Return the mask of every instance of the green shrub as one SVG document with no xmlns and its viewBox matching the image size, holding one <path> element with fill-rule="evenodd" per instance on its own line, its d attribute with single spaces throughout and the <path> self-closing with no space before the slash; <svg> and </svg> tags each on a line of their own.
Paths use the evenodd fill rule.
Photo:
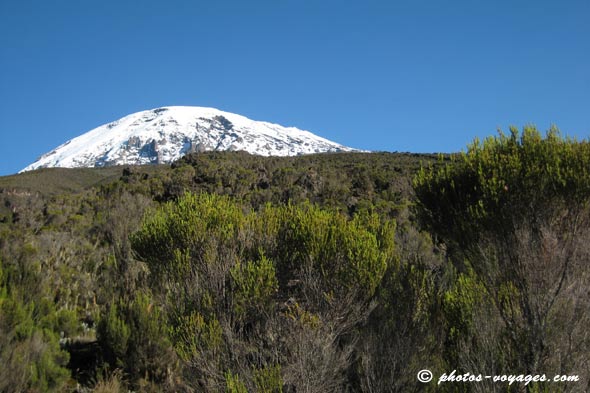
<svg viewBox="0 0 590 393">
<path fill-rule="evenodd" d="M 129 339 L 131 335 L 131 330 L 129 326 L 125 321 L 116 303 L 108 308 L 106 315 L 102 316 L 97 327 L 97 338 L 103 349 L 105 359 L 114 367 L 123 367 L 129 344 Z"/>
<path fill-rule="evenodd" d="M 563 138 L 554 127 L 544 137 L 533 127 L 528 126 L 520 133 L 513 127 L 511 133 L 471 144 L 466 152 L 455 157 L 452 162 L 438 169 L 423 169 L 416 177 L 414 183 L 418 202 L 416 212 L 421 222 L 446 249 L 455 268 L 461 272 L 473 271 L 472 275 L 460 275 L 453 289 L 445 293 L 443 304 L 451 325 L 448 338 L 454 343 L 461 334 L 468 334 L 471 361 L 487 361 L 488 367 L 505 367 L 509 370 L 520 369 L 530 373 L 564 365 L 559 351 L 567 351 L 569 367 L 579 367 L 586 362 L 589 340 L 580 331 L 590 318 L 590 303 L 572 302 L 587 286 L 588 267 L 590 232 L 590 142 Z M 493 326 L 494 339 L 490 339 L 488 326 Z"/>
<path fill-rule="evenodd" d="M 135 298 L 130 302 L 121 302 L 110 306 L 108 312 L 102 316 L 97 329 L 97 338 L 105 356 L 106 360 L 112 369 L 122 368 L 125 372 L 132 384 L 136 384 L 141 378 L 146 378 L 150 381 L 163 382 L 171 369 L 173 358 L 171 354 L 166 325 L 158 308 L 147 294 L 137 293 Z"/>
<path fill-rule="evenodd" d="M 61 391 L 69 380 L 70 374 L 66 367 L 69 358 L 68 354 L 60 349 L 57 334 L 40 326 L 33 313 L 34 304 L 22 304 L 19 300 L 5 293 L 0 298 L 0 362 L 2 366 L 0 370 L 0 391 Z"/>
<path fill-rule="evenodd" d="M 225 392 L 228 393 L 248 393 L 245 385 L 240 379 L 238 375 L 233 375 L 230 371 L 225 374 L 226 385 Z"/>
<path fill-rule="evenodd" d="M 275 365 L 277 366 L 272 366 L 254 370 L 254 379 L 257 393 L 282 393 L 282 386 L 281 369 L 279 365 Z"/>
<path fill-rule="evenodd" d="M 274 264 L 263 255 L 258 262 L 253 262 L 250 261 L 244 264 L 238 262 L 230 271 L 234 287 L 233 292 L 235 314 L 243 318 L 247 314 L 253 314 L 252 317 L 257 317 L 262 313 L 270 311 L 272 298 L 278 290 L 278 283 L 275 274 Z"/>
<path fill-rule="evenodd" d="M 199 356 L 203 351 L 218 351 L 222 343 L 222 334 L 221 327 L 218 320 L 214 319 L 206 322 L 203 316 L 197 312 L 194 312 L 189 315 L 180 315 L 170 328 L 170 335 L 175 348 L 181 359 L 188 361 Z"/>
</svg>

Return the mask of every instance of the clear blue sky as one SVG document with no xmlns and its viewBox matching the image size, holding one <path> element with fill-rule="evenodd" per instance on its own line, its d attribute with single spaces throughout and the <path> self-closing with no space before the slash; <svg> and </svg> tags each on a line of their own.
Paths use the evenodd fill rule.
<svg viewBox="0 0 590 393">
<path fill-rule="evenodd" d="M 63 142 L 93 128 L 133 112 L 168 105 L 210 106 L 256 119 L 303 128 L 346 145 L 371 150 L 429 152 L 461 151 L 475 136 L 484 137 L 510 125 L 536 124 L 543 131 L 554 123 L 566 134 L 583 138 L 590 136 L 590 0 L 503 0 L 404 0 L 400 1 L 264 0 L 157 1 L 145 0 L 0 0 L 0 175 L 14 173 Z"/>
</svg>

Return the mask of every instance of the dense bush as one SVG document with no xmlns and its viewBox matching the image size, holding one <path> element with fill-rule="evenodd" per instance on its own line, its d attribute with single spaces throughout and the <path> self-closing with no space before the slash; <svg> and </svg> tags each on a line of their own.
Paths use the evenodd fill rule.
<svg viewBox="0 0 590 393">
<path fill-rule="evenodd" d="M 472 144 L 464 154 L 439 157 L 405 154 L 331 154 L 296 157 L 260 157 L 238 152 L 194 154 L 168 166 L 37 171 L 0 179 L 0 391 L 74 391 L 275 392 L 540 391 L 588 391 L 590 345 L 585 332 L 590 320 L 588 256 L 589 144 L 563 138 L 553 129 L 545 138 L 531 127 Z M 446 372 L 579 374 L 578 383 L 548 384 L 422 384 L 415 379 L 418 370 L 431 369 L 436 377 Z"/>
<path fill-rule="evenodd" d="M 146 262 L 152 273 L 152 289 L 158 294 L 168 318 L 175 347 L 194 377 L 193 387 L 215 390 L 229 384 L 266 391 L 281 378 L 273 370 L 288 370 L 298 363 L 304 373 L 313 372 L 309 367 L 324 368 L 325 379 L 313 382 L 319 384 L 330 382 L 329 390 L 338 391 L 344 387 L 346 371 L 350 366 L 349 351 L 356 335 L 354 330 L 366 316 L 366 307 L 380 283 L 389 264 L 395 260 L 393 243 L 395 227 L 387 220 L 383 221 L 375 214 L 363 213 L 351 219 L 337 212 L 326 210 L 310 205 L 265 206 L 261 211 L 244 211 L 238 203 L 226 197 L 204 194 L 185 194 L 176 201 L 170 202 L 148 215 L 141 229 L 132 237 L 132 245 L 138 256 Z M 321 345 L 326 358 L 308 359 L 309 353 L 294 352 L 284 343 L 294 335 L 308 341 L 309 350 L 317 351 Z M 302 373 L 301 378 L 285 377 L 295 386 L 304 386 L 312 381 Z"/>
<path fill-rule="evenodd" d="M 492 368 L 496 371 L 522 370 L 526 373 L 580 373 L 584 375 L 582 385 L 588 382 L 588 352 L 590 342 L 582 327 L 590 321 L 590 303 L 584 291 L 587 286 L 590 231 L 590 144 L 561 137 L 556 129 L 550 130 L 544 138 L 532 127 L 526 127 L 521 134 L 514 128 L 510 134 L 488 139 L 482 144 L 477 141 L 449 165 L 437 170 L 423 170 L 415 180 L 419 216 L 423 224 L 447 247 L 451 260 L 460 272 L 454 285 L 444 296 L 444 311 L 451 328 L 449 338 L 454 349 L 460 344 L 464 347 L 453 358 L 466 367 Z M 480 329 L 488 325 L 496 329 Z"/>
<path fill-rule="evenodd" d="M 69 372 L 65 367 L 68 362 L 68 353 L 60 349 L 58 341 L 59 337 L 54 331 L 60 328 L 59 321 L 50 320 L 56 312 L 54 305 L 49 303 L 42 305 L 24 301 L 18 289 L 8 283 L 9 277 L 0 262 L 0 365 L 0 391 L 52 391 L 59 392 L 66 388 Z"/>
</svg>

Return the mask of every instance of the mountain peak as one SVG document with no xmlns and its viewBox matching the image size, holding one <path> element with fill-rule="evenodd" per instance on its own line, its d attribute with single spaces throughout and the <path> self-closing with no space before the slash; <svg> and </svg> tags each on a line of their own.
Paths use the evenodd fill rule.
<svg viewBox="0 0 590 393">
<path fill-rule="evenodd" d="M 355 151 L 355 149 L 349 148 L 295 127 L 285 127 L 271 123 L 252 120 L 240 115 L 208 107 L 168 106 L 134 113 L 96 128 L 66 142 L 55 149 L 43 155 L 36 161 L 25 168 L 20 172 L 47 167 L 99 167 L 117 165 L 135 165 L 169 163 L 190 152 L 240 150 L 259 155 L 270 156 L 288 156 L 326 152 Z"/>
</svg>

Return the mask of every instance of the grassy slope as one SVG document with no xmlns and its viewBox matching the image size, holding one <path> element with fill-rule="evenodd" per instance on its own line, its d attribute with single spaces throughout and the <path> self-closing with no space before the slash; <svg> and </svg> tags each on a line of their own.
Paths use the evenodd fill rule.
<svg viewBox="0 0 590 393">
<path fill-rule="evenodd" d="M 74 193 L 92 187 L 110 183 L 120 178 L 124 167 L 118 166 L 113 167 L 99 168 L 47 168 L 6 176 L 0 177 L 0 190 L 23 190 L 40 193 L 46 195 L 54 195 L 68 193 Z M 151 173 L 155 173 L 168 167 L 166 166 L 144 166 L 141 171 Z"/>
</svg>

